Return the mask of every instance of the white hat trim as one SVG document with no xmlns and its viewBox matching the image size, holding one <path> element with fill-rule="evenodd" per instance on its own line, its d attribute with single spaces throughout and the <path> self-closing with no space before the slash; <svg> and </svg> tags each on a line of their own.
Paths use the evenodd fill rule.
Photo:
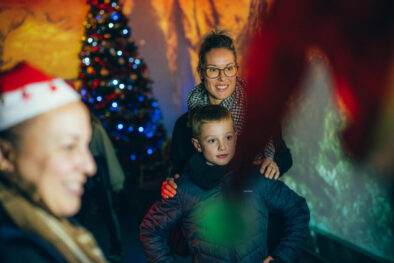
<svg viewBox="0 0 394 263">
<path fill-rule="evenodd" d="M 80 95 L 69 85 L 63 80 L 59 78 L 49 81 L 30 84 L 20 88 L 20 89 L 14 91 L 3 93 L 3 95 L 0 99 L 0 131 L 5 130 L 24 121 L 32 118 L 40 114 L 72 102 L 80 100 Z M 56 87 L 56 90 L 52 90 L 51 87 Z M 27 94 L 28 98 L 24 98 Z"/>
</svg>

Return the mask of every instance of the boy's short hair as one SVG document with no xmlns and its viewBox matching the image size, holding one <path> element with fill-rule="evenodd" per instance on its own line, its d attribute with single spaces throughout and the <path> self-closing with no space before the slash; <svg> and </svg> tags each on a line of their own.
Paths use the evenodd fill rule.
<svg viewBox="0 0 394 263">
<path fill-rule="evenodd" d="M 229 110 L 224 107 L 220 105 L 205 105 L 207 106 L 200 107 L 194 110 L 191 116 L 192 136 L 197 139 L 199 138 L 201 131 L 201 126 L 204 124 L 214 121 L 230 120 L 233 121 L 232 115 L 231 114 Z"/>
</svg>

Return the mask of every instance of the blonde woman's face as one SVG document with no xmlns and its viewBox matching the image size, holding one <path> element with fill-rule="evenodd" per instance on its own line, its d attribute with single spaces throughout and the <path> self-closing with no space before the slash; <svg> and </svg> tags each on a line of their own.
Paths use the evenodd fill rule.
<svg viewBox="0 0 394 263">
<path fill-rule="evenodd" d="M 233 93 L 235 89 L 236 81 L 236 75 L 227 78 L 222 69 L 218 77 L 213 79 L 203 76 L 204 80 L 204 84 L 208 94 L 210 104 L 219 104 Z M 227 67 L 236 67 L 236 63 L 235 58 L 233 52 L 225 48 L 216 48 L 206 53 L 206 68 L 211 68 L 224 69 Z"/>
<path fill-rule="evenodd" d="M 85 106 L 80 102 L 73 102 L 38 116 L 31 123 L 23 132 L 22 142 L 16 155 L 16 169 L 24 178 L 35 185 L 45 204 L 53 214 L 62 217 L 74 215 L 80 208 L 84 185 L 88 176 L 95 174 L 96 170 L 96 166 L 90 152 L 88 147 L 91 137 L 91 127 L 89 115 Z"/>
</svg>

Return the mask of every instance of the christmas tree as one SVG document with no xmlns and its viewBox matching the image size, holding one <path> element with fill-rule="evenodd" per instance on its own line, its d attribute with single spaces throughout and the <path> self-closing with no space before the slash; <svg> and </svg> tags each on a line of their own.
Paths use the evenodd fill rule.
<svg viewBox="0 0 394 263">
<path fill-rule="evenodd" d="M 113 142 L 119 158 L 127 174 L 135 174 L 143 166 L 148 166 L 161 159 L 160 148 L 166 138 L 166 134 L 161 122 L 161 112 L 151 90 L 152 81 L 148 77 L 146 65 L 138 53 L 138 49 L 131 37 L 131 31 L 127 24 L 127 19 L 123 14 L 118 0 L 88 0 L 87 2 L 91 7 L 84 24 L 85 28 L 85 34 L 80 55 L 81 63 L 81 69 L 79 75 L 79 90 L 83 99 L 95 116 L 99 118 Z"/>
</svg>

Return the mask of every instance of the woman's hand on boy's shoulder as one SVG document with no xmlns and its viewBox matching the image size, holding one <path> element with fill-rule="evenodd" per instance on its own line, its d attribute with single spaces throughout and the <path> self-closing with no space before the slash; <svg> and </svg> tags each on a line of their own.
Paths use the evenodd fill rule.
<svg viewBox="0 0 394 263">
<path fill-rule="evenodd" d="M 275 260 L 270 256 L 269 256 L 262 262 L 265 263 L 273 262 Z"/>
<path fill-rule="evenodd" d="M 177 185 L 174 180 L 174 179 L 178 179 L 180 176 L 179 174 L 175 174 L 173 179 L 172 177 L 167 177 L 165 181 L 163 181 L 161 189 L 161 194 L 162 198 L 166 199 L 174 197 L 176 193 Z"/>
<path fill-rule="evenodd" d="M 273 179 L 277 180 L 279 178 L 280 174 L 279 168 L 277 164 L 273 160 L 269 158 L 266 158 L 261 160 L 256 160 L 252 163 L 256 164 L 260 164 L 260 174 L 264 174 L 265 177 L 269 179 Z"/>
</svg>

